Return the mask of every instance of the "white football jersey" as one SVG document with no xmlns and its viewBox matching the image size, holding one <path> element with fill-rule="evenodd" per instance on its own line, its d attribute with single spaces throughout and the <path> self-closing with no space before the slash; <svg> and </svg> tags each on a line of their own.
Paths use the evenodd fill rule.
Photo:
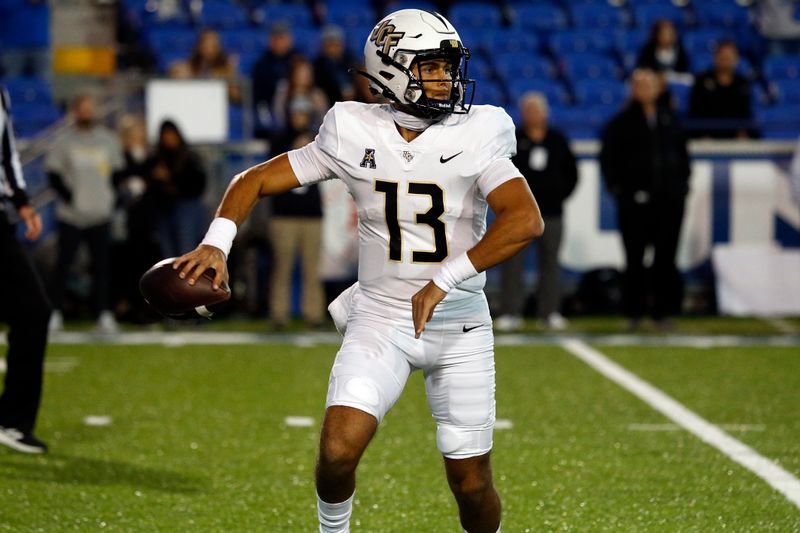
<svg viewBox="0 0 800 533">
<path fill-rule="evenodd" d="M 468 114 L 454 114 L 431 126 L 410 143 L 403 139 L 395 126 L 388 104 L 366 104 L 354 102 L 339 102 L 329 110 L 314 142 L 288 154 L 291 165 L 300 182 L 305 185 L 336 177 L 345 183 L 357 206 L 359 222 L 359 280 L 361 289 L 379 300 L 410 305 L 410 298 L 433 278 L 443 262 L 472 248 L 486 232 L 487 195 L 500 184 L 522 175 L 509 160 L 517 152 L 513 122 L 503 109 L 486 105 L 474 105 Z M 482 273 L 451 290 L 444 302 L 465 298 L 480 292 L 486 282 Z"/>
</svg>

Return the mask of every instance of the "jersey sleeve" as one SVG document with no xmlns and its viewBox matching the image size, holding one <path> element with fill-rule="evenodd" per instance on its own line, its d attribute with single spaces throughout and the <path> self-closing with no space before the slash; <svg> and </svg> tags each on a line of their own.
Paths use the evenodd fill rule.
<svg viewBox="0 0 800 533">
<path fill-rule="evenodd" d="M 301 185 L 309 185 L 343 175 L 343 171 L 339 161 L 339 153 L 340 147 L 337 120 L 337 108 L 335 104 L 326 114 L 321 127 L 314 141 L 303 147 L 288 152 L 289 161 Z"/>
<path fill-rule="evenodd" d="M 505 111 L 499 108 L 490 108 L 492 113 L 487 116 L 486 126 L 486 141 L 481 148 L 481 155 L 479 159 L 480 170 L 477 184 L 484 198 L 497 187 L 512 179 L 522 176 L 521 172 L 516 167 L 510 159 L 516 154 L 516 145 L 515 128 L 512 120 Z"/>
</svg>

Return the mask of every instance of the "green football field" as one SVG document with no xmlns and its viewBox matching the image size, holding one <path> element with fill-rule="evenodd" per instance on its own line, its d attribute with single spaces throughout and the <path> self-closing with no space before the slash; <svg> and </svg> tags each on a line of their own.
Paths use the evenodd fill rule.
<svg viewBox="0 0 800 533">
<path fill-rule="evenodd" d="M 293 344 L 199 345 L 194 346 L 76 344 L 54 344 L 49 348 L 45 395 L 37 434 L 51 445 L 51 454 L 35 458 L 0 449 L 0 530 L 25 531 L 315 531 L 316 518 L 313 473 L 318 432 L 335 345 L 300 346 Z M 496 482 L 504 504 L 503 531 L 800 531 L 800 509 L 755 474 L 686 431 L 558 345 L 537 344 L 497 347 L 498 415 L 504 429 L 496 429 L 493 456 Z M 759 345 L 726 347 L 618 346 L 596 344 L 595 348 L 793 475 L 800 478 L 800 347 Z M 360 466 L 352 530 L 374 532 L 461 532 L 435 444 L 435 427 L 426 405 L 421 375 L 414 373 L 403 397 L 386 419 Z M 287 425 L 287 417 L 311 417 L 311 426 Z M 111 418 L 106 425 L 87 425 L 88 416 Z"/>
</svg>

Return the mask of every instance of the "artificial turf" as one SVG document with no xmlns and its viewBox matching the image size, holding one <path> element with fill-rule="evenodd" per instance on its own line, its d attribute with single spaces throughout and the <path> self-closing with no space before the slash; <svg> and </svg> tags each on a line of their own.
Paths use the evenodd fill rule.
<svg viewBox="0 0 800 533">
<path fill-rule="evenodd" d="M 114 530 L 119 531 L 269 531 L 305 532 L 315 530 L 314 461 L 328 375 L 336 346 L 299 347 L 288 345 L 145 346 L 55 345 L 49 348 L 50 369 L 37 433 L 51 445 L 51 454 L 37 458 L 0 450 L 0 529 L 26 531 Z M 513 428 L 496 431 L 493 459 L 496 482 L 504 503 L 503 531 L 800 531 L 800 511 L 760 479 L 684 431 L 635 431 L 631 424 L 664 424 L 667 420 L 557 346 L 497 347 L 498 418 L 511 420 Z M 646 347 L 602 347 L 603 351 L 714 423 L 744 423 L 764 426 L 760 431 L 733 434 L 798 475 L 798 349 L 750 347 L 705 350 Z M 362 460 L 352 526 L 355 532 L 459 532 L 456 510 L 445 481 L 420 375 L 415 374 Z M 313 417 L 312 427 L 287 427 L 285 417 L 295 415 Z M 110 416 L 112 424 L 93 428 L 83 423 L 87 415 Z"/>
</svg>

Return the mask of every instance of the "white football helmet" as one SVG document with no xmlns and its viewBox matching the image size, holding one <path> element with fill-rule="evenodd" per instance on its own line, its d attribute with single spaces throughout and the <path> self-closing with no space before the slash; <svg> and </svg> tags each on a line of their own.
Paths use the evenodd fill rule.
<svg viewBox="0 0 800 533">
<path fill-rule="evenodd" d="M 433 118 L 452 113 L 467 113 L 472 103 L 475 81 L 467 78 L 467 66 L 470 56 L 469 50 L 463 46 L 457 31 L 443 16 L 435 12 L 412 9 L 403 9 L 387 15 L 373 29 L 366 42 L 364 50 L 366 71 L 357 71 L 369 79 L 371 91 L 401 105 L 414 115 L 429 118 Z M 436 81 L 452 82 L 451 97 L 445 101 L 426 97 L 421 80 L 410 71 L 413 61 L 423 59 L 449 59 L 452 65 L 450 78 L 446 80 L 425 80 L 425 82 Z"/>
</svg>

